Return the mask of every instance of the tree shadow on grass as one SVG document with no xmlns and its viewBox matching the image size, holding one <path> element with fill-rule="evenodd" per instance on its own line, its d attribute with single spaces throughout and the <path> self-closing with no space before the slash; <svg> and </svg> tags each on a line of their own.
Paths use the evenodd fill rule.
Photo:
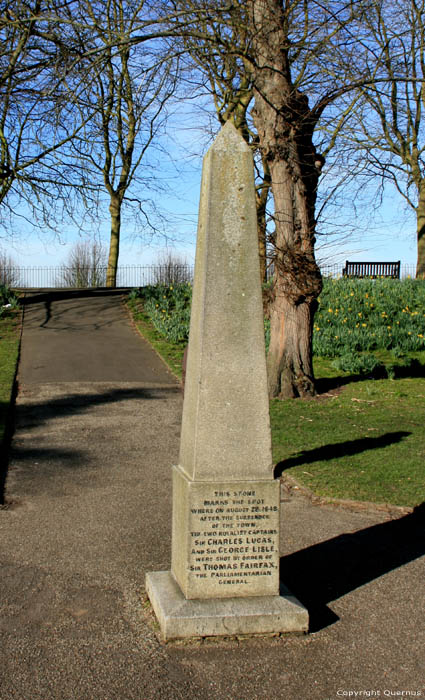
<svg viewBox="0 0 425 700">
<path fill-rule="evenodd" d="M 281 558 L 280 563 L 281 580 L 309 611 L 310 619 L 310 632 L 316 632 L 337 621 L 338 617 L 326 604 L 420 557 L 425 555 L 425 502 L 415 508 L 412 513 L 398 519 L 375 525 L 353 533 L 343 534 Z M 394 600 L 397 600 L 398 591 L 394 589 Z"/>
<path fill-rule="evenodd" d="M 360 382 L 371 378 L 364 375 L 358 375 L 350 374 L 352 375 L 347 375 L 332 377 L 319 378 L 315 380 L 316 389 L 318 396 L 340 389 L 349 384 Z"/>
<path fill-rule="evenodd" d="M 415 358 L 410 359 L 408 358 L 404 365 L 402 361 L 398 364 L 395 360 L 393 364 L 387 363 L 385 367 L 380 364 L 372 374 L 356 374 L 344 375 L 333 377 L 325 377 L 316 379 L 316 389 L 319 396 L 351 384 L 369 380 L 376 380 L 392 378 L 392 379 L 421 378 L 425 377 L 425 365 Z"/>
<path fill-rule="evenodd" d="M 274 477 L 279 478 L 284 471 L 294 467 L 319 461 L 329 460 L 357 454 L 368 450 L 384 448 L 390 445 L 399 442 L 412 434 L 406 431 L 395 431 L 376 437 L 368 437 L 337 443 L 327 444 L 311 450 L 307 450 L 302 452 L 296 456 L 283 460 L 276 465 L 274 471 Z"/>
</svg>

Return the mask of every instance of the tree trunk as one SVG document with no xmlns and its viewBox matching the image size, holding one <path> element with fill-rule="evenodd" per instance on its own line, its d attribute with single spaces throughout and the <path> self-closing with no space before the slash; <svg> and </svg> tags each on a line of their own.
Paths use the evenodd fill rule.
<svg viewBox="0 0 425 700">
<path fill-rule="evenodd" d="M 419 189 L 419 197 L 416 211 L 417 217 L 417 257 L 416 278 L 425 279 L 425 179 Z"/>
<path fill-rule="evenodd" d="M 320 169 L 316 164 L 318 160 L 312 139 L 315 123 L 310 111 L 307 98 L 292 85 L 285 29 L 285 20 L 280 0 L 250 0 L 255 62 L 255 106 L 252 113 L 258 133 L 262 156 L 266 159 L 270 173 L 275 215 L 274 291 L 270 310 L 271 318 L 271 337 L 268 358 L 269 390 L 270 396 L 283 398 L 312 396 L 315 392 L 312 362 L 312 324 L 321 288 L 321 274 L 314 257 L 316 192 Z"/>
<path fill-rule="evenodd" d="M 111 196 L 110 206 L 111 224 L 110 244 L 106 280 L 106 287 L 116 288 L 116 281 L 119 252 L 120 237 L 121 217 L 121 202 L 117 196 Z"/>
<path fill-rule="evenodd" d="M 269 390 L 270 396 L 278 396 L 282 398 L 295 398 L 301 396 L 309 396 L 314 394 L 314 379 L 312 361 L 312 328 L 315 306 L 306 302 L 295 305 L 283 294 L 277 296 L 271 310 L 270 320 L 271 326 L 271 337 L 267 361 Z"/>
</svg>

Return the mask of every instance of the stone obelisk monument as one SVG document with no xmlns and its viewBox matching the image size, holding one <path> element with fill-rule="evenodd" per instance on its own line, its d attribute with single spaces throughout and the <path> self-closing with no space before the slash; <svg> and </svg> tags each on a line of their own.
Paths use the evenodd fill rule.
<svg viewBox="0 0 425 700">
<path fill-rule="evenodd" d="M 146 588 L 159 622 L 164 639 L 198 636 L 308 631 L 308 613 L 294 597 L 279 594 L 279 532 L 280 512 L 279 483 L 273 476 L 265 355 L 262 298 L 259 263 L 252 151 L 229 121 L 222 129 L 204 159 L 199 214 L 195 269 L 179 463 L 173 470 L 172 571 L 149 573 L 146 578 Z"/>
</svg>

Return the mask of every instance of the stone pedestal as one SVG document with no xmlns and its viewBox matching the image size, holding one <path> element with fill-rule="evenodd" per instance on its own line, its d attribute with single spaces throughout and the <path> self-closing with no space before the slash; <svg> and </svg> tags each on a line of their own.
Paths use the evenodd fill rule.
<svg viewBox="0 0 425 700">
<path fill-rule="evenodd" d="M 288 593 L 281 595 L 279 585 L 279 483 L 273 477 L 261 290 L 252 156 L 249 148 L 230 121 L 224 126 L 204 160 L 198 224 L 198 232 L 179 462 L 173 469 L 173 514 L 171 571 L 147 574 L 146 587 L 165 639 L 193 636 L 306 632 L 308 628 L 308 612 Z"/>
<path fill-rule="evenodd" d="M 216 598 L 193 600 L 186 599 L 170 571 L 146 574 L 146 588 L 160 626 L 162 636 L 165 641 L 194 637 L 222 636 L 288 634 L 302 634 L 308 632 L 308 612 L 283 586 L 280 595 L 261 596 L 218 599 Z"/>
</svg>

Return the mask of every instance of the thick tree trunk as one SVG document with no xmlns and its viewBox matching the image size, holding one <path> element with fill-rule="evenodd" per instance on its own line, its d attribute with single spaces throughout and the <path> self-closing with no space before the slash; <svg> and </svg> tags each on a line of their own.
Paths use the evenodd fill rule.
<svg viewBox="0 0 425 700">
<path fill-rule="evenodd" d="M 272 307 L 270 319 L 271 327 L 271 339 L 267 361 L 269 390 L 270 395 L 285 398 L 293 398 L 314 394 L 314 380 L 312 362 L 311 334 L 314 305 L 305 302 L 294 306 L 284 295 L 278 295 Z"/>
<path fill-rule="evenodd" d="M 275 214 L 275 265 L 273 299 L 271 306 L 271 338 L 268 357 L 269 389 L 271 397 L 307 397 L 315 394 L 312 364 L 312 324 L 318 296 L 321 290 L 321 275 L 314 257 L 316 192 L 320 168 L 312 139 L 315 122 L 310 112 L 307 98 L 294 87 L 291 80 L 287 37 L 284 30 L 285 21 L 280 0 L 250 0 L 254 51 L 255 55 L 255 107 L 252 113 L 258 133 L 262 155 L 266 159 L 270 172 Z"/>
<path fill-rule="evenodd" d="M 118 197 L 114 196 L 111 196 L 110 206 L 111 224 L 110 244 L 106 280 L 106 287 L 116 288 L 116 281 L 119 252 L 120 237 L 121 217 L 121 203 Z"/>
<path fill-rule="evenodd" d="M 425 279 L 425 180 L 419 190 L 419 198 L 416 211 L 417 217 L 417 255 L 416 278 Z"/>
</svg>

